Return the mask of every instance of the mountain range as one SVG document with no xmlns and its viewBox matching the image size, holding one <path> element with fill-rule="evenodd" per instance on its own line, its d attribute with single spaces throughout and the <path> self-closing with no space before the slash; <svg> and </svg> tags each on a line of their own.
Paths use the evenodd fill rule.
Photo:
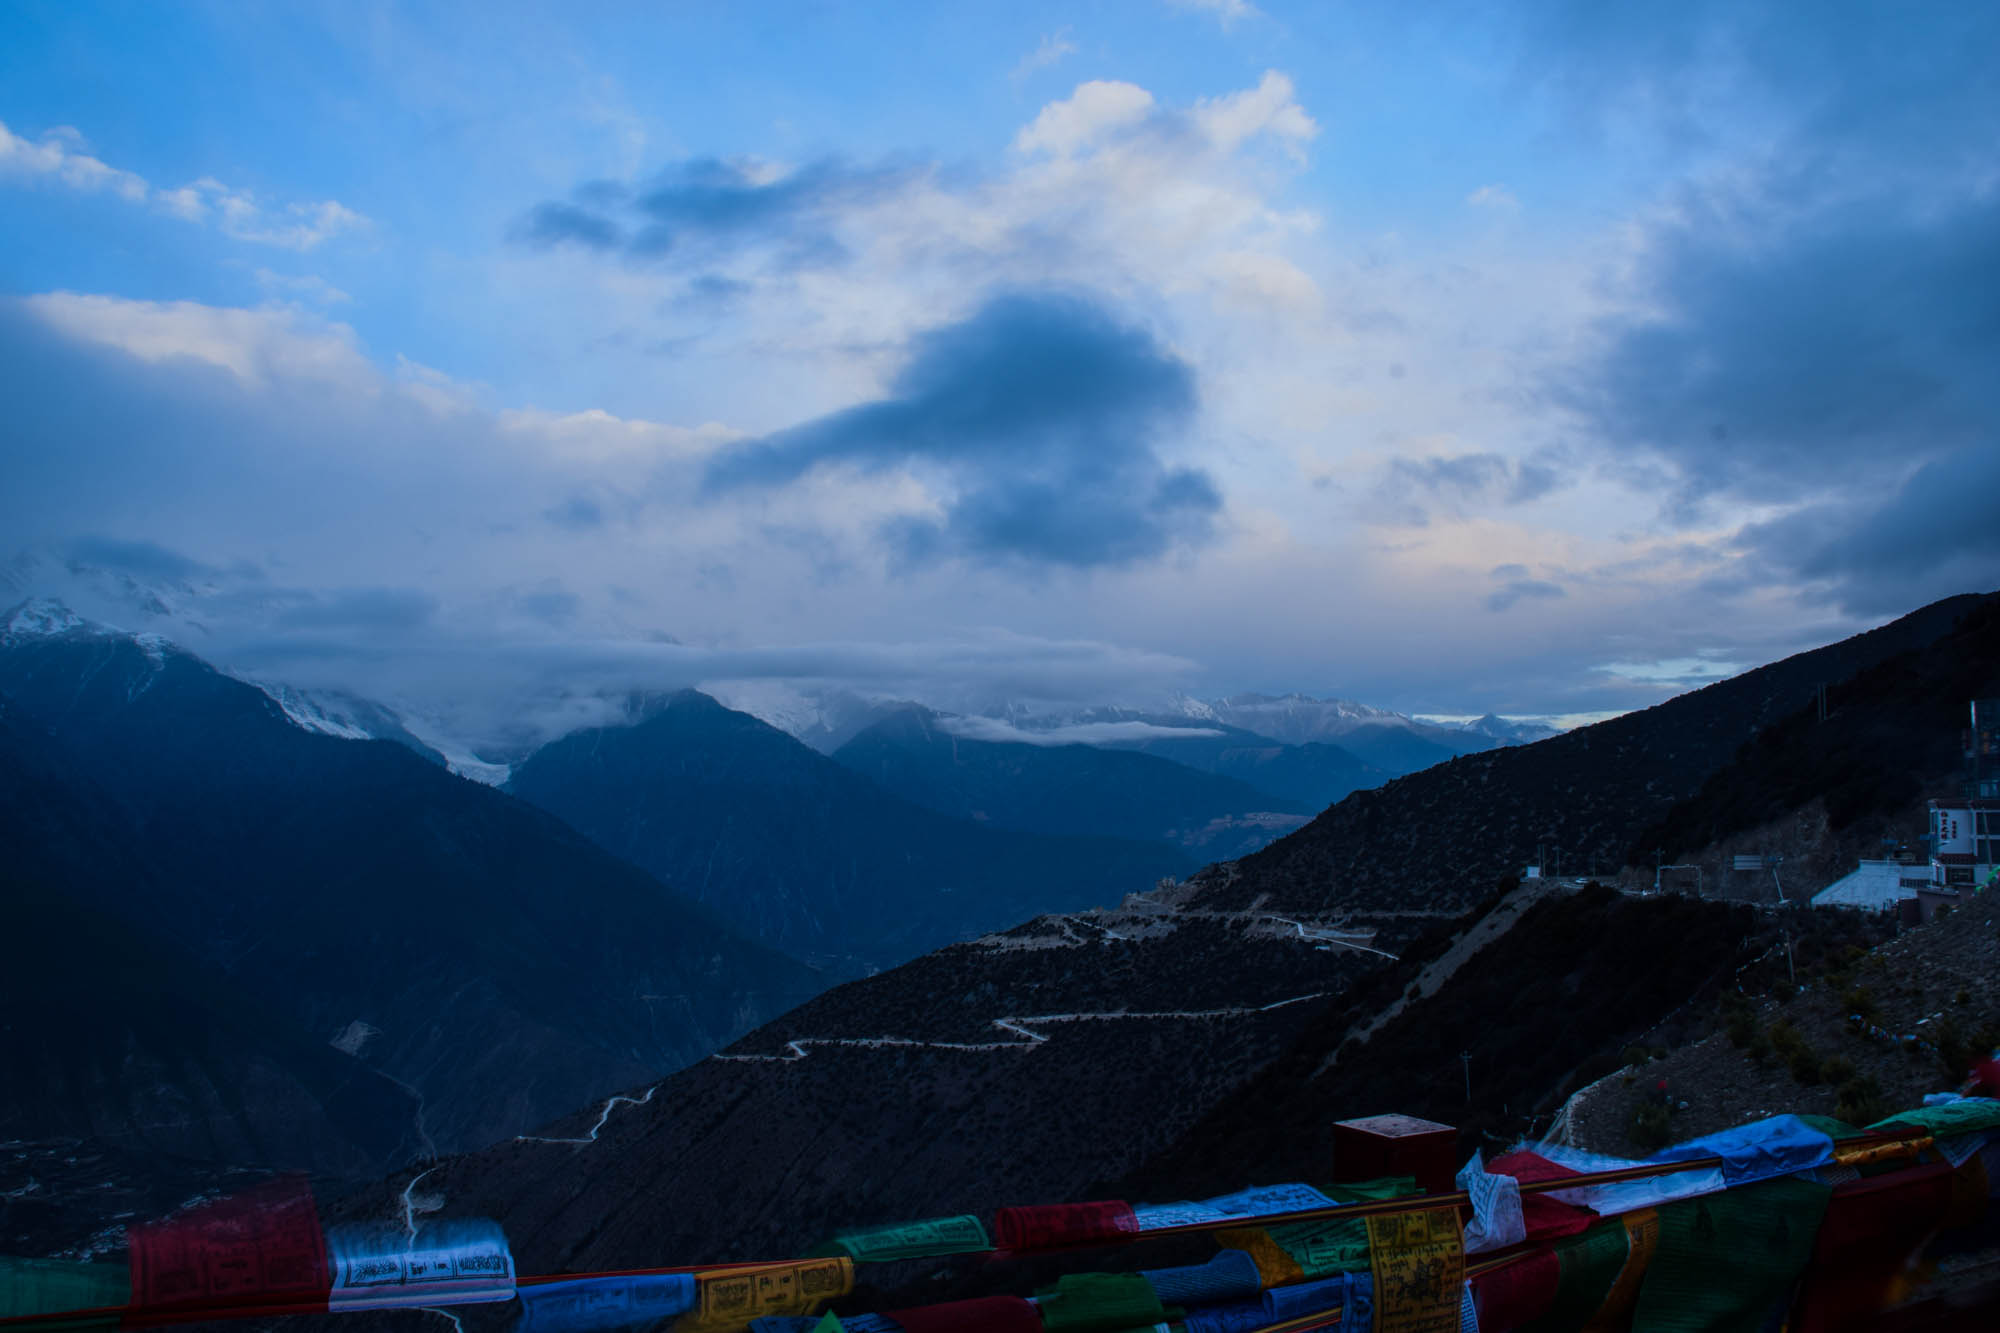
<svg viewBox="0 0 2000 1333">
<path fill-rule="evenodd" d="M 156 960 L 100 987 L 101 1002 L 70 1009 L 28 1005 L 41 1019 L 16 1031 L 42 1053 L 27 1068 L 65 1061 L 75 1068 L 46 1086 L 10 1075 L 0 1113 L 11 1121 L 160 1143 L 282 1138 L 305 1086 L 323 1089 L 322 1110 L 336 1120 L 335 1090 L 386 1079 L 408 1122 L 389 1135 L 371 1110 L 365 1126 L 334 1137 L 364 1145 L 378 1170 L 406 1146 L 431 1151 L 473 1146 L 527 1130 L 580 1102 L 685 1064 L 811 994 L 824 983 L 811 969 L 738 935 L 712 914 L 528 804 L 453 775 L 398 743 L 332 737 L 301 729 L 266 695 L 158 639 L 116 634 L 35 608 L 20 608 L 0 628 L 0 704 L 6 720 L 4 769 L 20 783 L 4 806 L 5 888 L 52 935 L 47 940 L 9 933 L 13 949 L 36 952 L 35 975 L 104 937 L 108 955 Z M 106 1075 L 136 1059 L 183 1072 L 153 1099 L 164 1109 L 96 1107 L 94 1087 L 113 1100 L 130 1092 Z M 222 1074 L 247 1062 L 290 1070 L 287 1088 Z M 136 988 L 169 972 L 182 980 L 151 1007 Z M 206 1024 L 211 1035 L 205 1072 L 186 1044 Z M 208 1089 L 227 1085 L 243 1104 L 219 1107 Z M 265 1160 L 301 1164 L 294 1153 L 274 1151 Z M 186 1024 L 159 1021 L 178 1005 Z"/>
<path fill-rule="evenodd" d="M 1109 903 L 1195 869 L 1198 861 L 1153 833 L 1130 837 L 1085 835 L 1080 824 L 1059 832 L 996 826 L 910 801 L 770 726 L 693 690 L 655 701 L 635 724 L 585 729 L 550 743 L 516 766 L 506 790 L 560 817 L 604 847 L 704 903 L 755 938 L 850 973 L 905 960 L 928 949 L 1043 912 Z"/>
</svg>

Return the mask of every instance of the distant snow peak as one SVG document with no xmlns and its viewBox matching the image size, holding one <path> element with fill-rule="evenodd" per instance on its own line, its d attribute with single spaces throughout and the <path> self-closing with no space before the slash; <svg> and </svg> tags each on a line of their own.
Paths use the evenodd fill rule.
<svg viewBox="0 0 2000 1333">
<path fill-rule="evenodd" d="M 32 638 L 51 637 L 73 632 L 112 632 L 106 627 L 88 621 L 74 612 L 61 600 L 42 597 L 30 597 L 7 612 L 4 628 L 0 628 L 0 641 L 9 643 Z"/>
<path fill-rule="evenodd" d="M 443 751 L 447 769 L 458 776 L 491 787 L 503 787 L 510 777 L 512 764 L 486 761 L 469 754 Z"/>
<path fill-rule="evenodd" d="M 1044 747 L 1077 744 L 1097 746 L 1138 743 L 1161 738 L 1180 739 L 1191 737 L 1219 738 L 1226 733 L 1214 728 L 1172 726 L 1138 720 L 1081 721 L 1040 728 L 1022 728 L 1002 719 L 973 716 L 941 715 L 936 719 L 939 729 L 949 734 L 972 740 L 1025 743 Z"/>
<path fill-rule="evenodd" d="M 357 723 L 327 697 L 311 694 L 287 685 L 259 683 L 259 687 L 277 704 L 289 720 L 304 730 L 346 739 L 361 740 L 373 738 L 374 733 Z"/>
</svg>

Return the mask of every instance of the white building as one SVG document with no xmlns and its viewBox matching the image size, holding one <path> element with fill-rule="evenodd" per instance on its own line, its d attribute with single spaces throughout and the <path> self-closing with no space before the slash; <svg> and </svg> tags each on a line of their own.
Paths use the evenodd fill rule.
<svg viewBox="0 0 2000 1333">
<path fill-rule="evenodd" d="M 1919 863 L 1893 860 L 1862 860 L 1857 869 L 1814 895 L 1811 901 L 1814 906 L 1840 906 L 1868 910 L 1885 910 L 1902 901 L 1913 901 L 1918 898 L 1920 885 L 1928 884 L 1928 870 Z"/>
</svg>

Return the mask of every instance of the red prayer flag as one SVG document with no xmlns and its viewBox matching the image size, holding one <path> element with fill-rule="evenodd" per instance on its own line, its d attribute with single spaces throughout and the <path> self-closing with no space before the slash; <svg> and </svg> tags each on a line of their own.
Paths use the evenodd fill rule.
<svg viewBox="0 0 2000 1333">
<path fill-rule="evenodd" d="M 1020 1251 L 1055 1249 L 1124 1239 L 1138 1234 L 1140 1229 L 1131 1205 L 1122 1201 L 1099 1201 L 1058 1205 L 1005 1207 L 995 1213 L 995 1238 L 999 1249 Z"/>
<path fill-rule="evenodd" d="M 325 1304 L 330 1284 L 324 1237 L 309 1186 L 304 1175 L 275 1178 L 241 1194 L 219 1199 L 162 1222 L 133 1227 L 128 1234 L 132 1298 L 134 1306 L 280 1304 Z"/>
<path fill-rule="evenodd" d="M 1945 1223 L 1953 1201 L 1953 1167 L 1942 1161 L 1901 1171 L 1847 1182 L 1834 1188 L 1818 1232 L 1792 1326 L 1799 1333 L 1827 1333 L 1873 1328 L 1885 1307 L 1901 1297 L 1897 1282 L 1913 1254 Z"/>
<path fill-rule="evenodd" d="M 1565 1203 L 1544 1194 L 1522 1193 L 1521 1198 L 1527 1239 L 1531 1241 L 1553 1240 L 1582 1233 L 1598 1220 L 1597 1214 L 1588 1209 Z M 1488 1173 L 1511 1175 L 1523 1184 L 1572 1177 L 1578 1173 L 1531 1152 L 1519 1150 L 1494 1158 L 1485 1165 Z"/>
<path fill-rule="evenodd" d="M 1042 1322 L 1035 1305 L 1018 1297 L 992 1297 L 901 1310 L 885 1311 L 885 1317 L 893 1320 L 907 1333 L 1042 1333 Z"/>
<path fill-rule="evenodd" d="M 1552 1250 L 1542 1249 L 1516 1261 L 1474 1276 L 1470 1279 L 1477 1311 L 1478 1325 L 1481 1330 L 1511 1330 L 1535 1320 L 1549 1311 L 1557 1296 L 1561 1278 L 1561 1262 Z"/>
</svg>

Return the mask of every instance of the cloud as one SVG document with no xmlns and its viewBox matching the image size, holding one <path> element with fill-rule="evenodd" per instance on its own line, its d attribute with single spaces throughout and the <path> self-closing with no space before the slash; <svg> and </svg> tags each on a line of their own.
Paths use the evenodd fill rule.
<svg viewBox="0 0 2000 1333">
<path fill-rule="evenodd" d="M 253 273 L 260 287 L 273 297 L 297 299 L 319 305 L 345 304 L 351 301 L 350 295 L 319 276 L 310 274 L 293 275 L 281 274 L 261 266 Z"/>
<path fill-rule="evenodd" d="M 134 202 L 144 202 L 150 191 L 142 177 L 109 166 L 83 150 L 82 136 L 72 128 L 62 126 L 47 132 L 40 141 L 32 143 L 13 134 L 4 123 L 0 121 L 0 174 L 21 178 L 45 178 L 83 192 L 108 191 Z"/>
<path fill-rule="evenodd" d="M 624 242 L 624 231 L 609 219 L 575 204 L 550 200 L 535 206 L 516 229 L 517 238 L 529 244 L 544 248 L 572 244 L 593 250 L 606 251 L 618 249 Z"/>
<path fill-rule="evenodd" d="M 1045 153 L 1064 158 L 1113 134 L 1146 122 L 1152 117 L 1156 104 L 1151 92 L 1130 83 L 1114 81 L 1091 81 L 1078 85 L 1070 97 L 1047 104 L 1015 138 L 1013 147 L 1021 153 Z"/>
<path fill-rule="evenodd" d="M 277 614 L 274 623 L 278 628 L 315 630 L 328 629 L 376 631 L 409 631 L 427 624 L 439 608 L 435 596 L 412 588 L 376 587 L 316 593 Z"/>
<path fill-rule="evenodd" d="M 1466 203 L 1475 207 L 1504 212 L 1517 212 L 1520 208 L 1519 200 L 1505 184 L 1493 183 L 1480 186 L 1466 197 Z"/>
<path fill-rule="evenodd" d="M 579 188 L 575 201 L 547 201 L 535 206 L 515 228 L 515 238 L 540 249 L 568 245 L 644 259 L 696 257 L 705 263 L 724 258 L 748 245 L 773 246 L 783 251 L 785 267 L 795 269 L 837 263 L 846 253 L 831 219 L 839 210 L 895 190 L 909 175 L 906 169 L 886 166 L 860 167 L 830 157 L 791 170 L 756 161 L 703 158 L 682 163 L 637 190 L 602 181 Z"/>
<path fill-rule="evenodd" d="M 1778 519 L 1746 527 L 1740 538 L 1769 573 L 1809 583 L 1851 612 L 1867 615 L 1891 614 L 1907 609 L 1911 601 L 2000 586 L 2000 439 L 1992 443 L 1965 448 L 1925 463 L 1886 498 L 1846 499 L 1802 507 Z"/>
<path fill-rule="evenodd" d="M 1080 49 L 1071 39 L 1071 27 L 1065 26 L 1054 32 L 1043 36 L 1035 49 L 1024 56 L 1014 69 L 1011 76 L 1014 80 L 1019 81 L 1040 70 L 1052 67 Z"/>
<path fill-rule="evenodd" d="M 215 572 L 208 566 L 153 542 L 87 535 L 76 538 L 67 544 L 66 554 L 73 561 L 146 577 L 182 580 Z"/>
<path fill-rule="evenodd" d="M 229 237 L 254 243 L 303 251 L 313 249 L 332 237 L 369 228 L 370 220 L 334 200 L 267 206 L 251 191 L 233 188 L 207 175 L 177 189 L 154 188 L 140 175 L 110 166 L 84 151 L 82 136 L 66 126 L 46 132 L 40 142 L 30 142 L 13 134 L 0 122 L 0 176 L 52 180 L 82 192 L 108 191 L 134 203 L 152 202 L 157 208 L 181 220 L 198 223 L 212 221 Z"/>
<path fill-rule="evenodd" d="M 952 493 L 939 518 L 898 519 L 892 532 L 906 559 L 917 561 L 960 554 L 1081 567 L 1126 563 L 1204 541 L 1222 501 L 1212 479 L 1196 469 L 1169 466 L 1155 450 L 1158 439 L 1185 426 L 1197 405 L 1193 371 L 1141 329 L 1117 323 L 1098 303 L 1073 293 L 1031 292 L 997 296 L 966 320 L 919 336 L 887 397 L 736 446 L 710 463 L 703 484 L 710 494 L 784 485 L 817 468 L 843 464 L 869 471 L 908 466 L 940 471 Z"/>
<path fill-rule="evenodd" d="M 224 370 L 247 383 L 306 378 L 349 387 L 370 384 L 375 375 L 347 326 L 322 324 L 294 310 L 222 308 L 189 301 L 155 302 L 58 291 L 24 298 L 23 306 L 48 327 L 69 337 L 113 347 L 144 362 L 195 361 Z"/>
<path fill-rule="evenodd" d="M 1247 0 L 1166 0 L 1170 7 L 1186 11 L 1213 14 L 1226 29 L 1245 19 L 1261 17 L 1261 11 Z"/>
<path fill-rule="evenodd" d="M 1681 513 L 1716 495 L 1759 501 L 1796 501 L 1844 478 L 1871 488 L 1899 474 L 1909 460 L 1994 439 L 2000 432 L 2000 312 L 1992 297 L 2000 267 L 2000 196 L 1915 212 L 1887 198 L 1829 205 L 1793 217 L 1769 202 L 1724 197 L 1692 202 L 1689 216 L 1652 236 L 1644 286 L 1650 310 L 1608 323 L 1603 349 L 1560 394 L 1599 437 L 1651 455 L 1671 468 Z"/>
<path fill-rule="evenodd" d="M 1418 527 L 1428 524 L 1431 514 L 1418 497 L 1445 502 L 1457 513 L 1472 505 L 1517 505 L 1531 502 L 1562 488 L 1570 479 L 1557 458 L 1550 454 L 1517 461 L 1494 452 L 1391 458 L 1373 492 L 1374 506 L 1369 512 L 1371 517 Z"/>
<path fill-rule="evenodd" d="M 1217 738 L 1227 734 L 1214 728 L 1174 727 L 1140 721 L 1117 721 L 1074 724 L 1042 729 L 1024 729 L 999 718 L 954 715 L 937 718 L 938 729 L 966 739 L 1018 743 L 1047 747 L 1075 744 L 1098 745 L 1141 742 L 1154 739 Z"/>
<path fill-rule="evenodd" d="M 1523 599 L 1559 599 L 1566 596 L 1565 588 L 1554 582 L 1529 578 L 1514 577 L 1507 580 L 1501 588 L 1488 595 L 1485 601 L 1488 610 L 1497 613 L 1508 609 Z M 1521 566 L 1501 566 L 1501 570 L 1522 570 Z"/>
</svg>

